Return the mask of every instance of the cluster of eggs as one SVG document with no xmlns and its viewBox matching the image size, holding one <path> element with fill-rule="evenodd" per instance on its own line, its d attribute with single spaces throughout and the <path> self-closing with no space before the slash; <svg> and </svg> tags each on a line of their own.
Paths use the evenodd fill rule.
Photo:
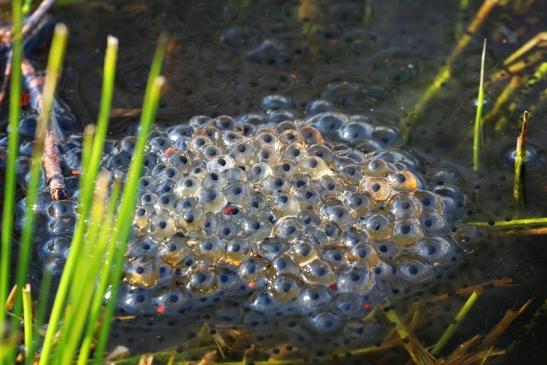
<svg viewBox="0 0 547 365">
<path fill-rule="evenodd" d="M 316 329 L 333 329 L 341 316 L 357 318 L 385 299 L 410 294 L 428 285 L 458 263 L 462 251 L 449 235 L 463 207 L 463 196 L 455 186 L 446 185 L 428 188 L 417 161 L 408 153 L 386 145 L 399 138 L 396 128 L 373 125 L 362 117 L 326 110 L 303 120 L 294 119 L 275 123 L 252 123 L 248 115 L 241 118 L 195 116 L 187 123 L 152 131 L 148 143 L 127 256 L 119 307 L 127 313 L 176 315 L 226 299 L 239 301 L 244 308 L 266 314 L 304 314 Z M 45 190 L 36 206 L 43 239 L 38 248 L 39 256 L 46 268 L 58 274 L 66 257 L 76 216 L 77 187 L 73 186 L 70 200 L 50 202 Z M 115 176 L 123 178 L 130 164 L 136 137 L 129 136 L 108 144 L 102 165 Z M 65 144 L 64 165 L 78 168 L 81 137 L 73 136 Z M 73 185 L 76 177 L 66 181 Z"/>
</svg>

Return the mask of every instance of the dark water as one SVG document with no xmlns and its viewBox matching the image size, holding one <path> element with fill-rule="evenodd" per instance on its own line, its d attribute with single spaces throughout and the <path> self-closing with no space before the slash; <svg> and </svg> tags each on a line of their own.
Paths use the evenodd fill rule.
<svg viewBox="0 0 547 365">
<path fill-rule="evenodd" d="M 119 38 L 120 46 L 114 105 L 120 114 L 137 113 L 142 100 L 149 63 L 159 34 L 166 31 L 174 42 L 164 69 L 167 85 L 159 112 L 159 122 L 166 124 L 184 123 L 193 115 L 238 115 L 259 109 L 262 96 L 281 93 L 292 98 L 291 110 L 296 117 L 303 117 L 310 101 L 319 98 L 329 100 L 338 110 L 364 115 L 387 124 L 397 125 L 412 107 L 429 84 L 455 43 L 454 32 L 458 16 L 458 1 L 302 1 L 295 1 L 118 1 L 98 2 L 55 9 L 52 15 L 67 24 L 71 33 L 61 94 L 80 122 L 70 127 L 75 131 L 94 121 L 100 96 L 101 73 L 106 35 L 111 34 Z M 527 206 L 521 217 L 547 216 L 547 191 L 544 149 L 547 143 L 545 106 L 539 105 L 538 93 L 546 87 L 545 81 L 515 96 L 516 108 L 512 113 L 507 112 L 508 126 L 500 133 L 495 132 L 492 125 L 486 126 L 486 145 L 481 173 L 473 174 L 471 168 L 473 123 L 483 37 L 489 39 L 486 66 L 487 76 L 500 68 L 505 57 L 546 26 L 545 1 L 536 1 L 528 11 L 519 13 L 508 8 L 496 8 L 454 64 L 452 79 L 443 86 L 412 129 L 407 147 L 427 161 L 428 167 L 448 166 L 462 176 L 470 200 L 464 221 L 500 219 L 514 216 L 511 194 L 513 175 L 511 162 L 506 158 L 514 146 L 520 112 L 536 107 L 529 129 L 529 147 L 538 152 L 527 168 Z M 439 294 L 494 279 L 511 278 L 516 286 L 501 288 L 485 288 L 477 304 L 449 346 L 453 346 L 476 333 L 486 333 L 503 315 L 506 310 L 534 297 L 533 305 L 507 332 L 498 345 L 503 348 L 511 345 L 509 354 L 495 361 L 506 364 L 518 363 L 539 364 L 547 360 L 537 348 L 545 340 L 546 317 L 540 317 L 540 326 L 532 329 L 524 326 L 546 298 L 545 278 L 547 265 L 545 236 L 524 236 L 502 237 L 484 229 L 465 245 L 469 253 L 463 265 L 449 280 L 434 289 Z M 157 350 L 180 343 L 181 327 L 188 326 L 174 319 L 144 318 L 134 323 L 116 323 L 111 344 L 123 344 L 136 352 Z M 427 344 L 433 343 L 455 314 L 465 297 L 453 295 L 451 300 L 426 308 L 424 322 L 417 334 Z M 136 117 L 122 117 L 112 120 L 112 135 L 117 136 L 134 129 Z M 486 111 L 491 108 L 504 83 L 488 85 Z M 464 25 L 470 20 L 480 4 L 474 0 L 465 15 Z M 410 299 L 398 304 L 403 312 Z M 260 346 L 260 337 L 251 341 Z M 295 343 L 302 348 L 307 344 Z"/>
</svg>

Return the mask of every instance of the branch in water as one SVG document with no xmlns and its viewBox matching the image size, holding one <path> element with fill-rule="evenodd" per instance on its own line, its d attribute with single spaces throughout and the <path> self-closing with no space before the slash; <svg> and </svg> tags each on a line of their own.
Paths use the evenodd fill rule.
<svg viewBox="0 0 547 365">
<path fill-rule="evenodd" d="M 50 190 L 50 195 L 53 200 L 61 200 L 67 198 L 67 193 L 61 166 L 61 161 L 60 152 L 58 146 L 60 137 L 62 137 L 61 131 L 56 118 L 56 111 L 58 104 L 54 101 L 51 122 L 48 126 L 44 143 L 44 149 L 42 157 L 42 161 L 45 178 Z M 43 83 L 44 83 L 43 77 L 37 75 L 32 65 L 27 59 L 23 59 L 22 66 L 23 79 L 30 95 L 30 105 L 38 114 L 42 108 Z"/>
</svg>

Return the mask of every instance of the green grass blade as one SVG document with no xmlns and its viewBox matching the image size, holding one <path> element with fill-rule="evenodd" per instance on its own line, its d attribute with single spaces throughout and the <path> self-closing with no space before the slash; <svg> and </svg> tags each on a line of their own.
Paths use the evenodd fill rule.
<svg viewBox="0 0 547 365">
<path fill-rule="evenodd" d="M 430 354 L 435 355 L 435 356 L 439 354 L 458 328 L 460 323 L 464 320 L 474 305 L 477 300 L 479 295 L 478 292 L 474 291 L 467 300 L 459 311 L 455 317 L 453 322 L 450 324 L 434 346 Z"/>
<path fill-rule="evenodd" d="M 482 121 L 482 114 L 484 102 L 484 71 L 485 67 L 486 47 L 486 39 L 484 39 L 481 60 L 480 78 L 478 94 L 474 127 L 473 150 L 473 171 L 477 172 L 480 168 L 480 161 L 481 143 L 484 135 Z"/>
<path fill-rule="evenodd" d="M 134 152 L 133 158 L 127 174 L 126 184 L 124 188 L 115 227 L 117 248 L 113 262 L 110 296 L 106 309 L 95 355 L 95 364 L 101 364 L 109 334 L 111 321 L 113 315 L 119 282 L 123 267 L 125 253 L 135 207 L 138 182 L 141 175 L 144 157 L 145 146 L 151 126 L 154 122 L 162 87 L 166 80 L 159 76 L 164 61 L 166 39 L 162 37 L 155 52 L 147 84 L 139 128 L 139 133 Z"/>
<path fill-rule="evenodd" d="M 478 227 L 488 227 L 494 229 L 506 229 L 527 228 L 541 226 L 547 226 L 547 217 L 542 217 L 540 218 L 528 218 L 516 219 L 508 221 L 502 220 L 503 221 L 486 222 L 482 222 L 478 221 L 470 222 L 471 225 Z"/>
<path fill-rule="evenodd" d="M 32 351 L 31 350 L 33 346 L 33 327 L 32 304 L 31 289 L 30 284 L 26 284 L 26 285 L 21 291 L 23 300 L 24 326 L 24 333 L 25 353 L 27 358 L 31 355 Z"/>
<path fill-rule="evenodd" d="M 26 358 L 25 364 L 29 365 L 33 364 L 34 354 L 36 351 L 40 336 L 40 332 L 42 328 L 46 314 L 47 304 L 49 297 L 52 279 L 52 274 L 48 271 L 44 271 L 42 277 L 38 299 L 38 306 L 35 318 L 35 326 L 38 330 L 34 332 L 34 336 L 31 349 L 30 349 Z"/>
<path fill-rule="evenodd" d="M 14 223 L 14 212 L 16 188 L 16 169 L 19 138 L 18 127 L 20 116 L 20 101 L 22 77 L 20 65 L 22 57 L 22 23 L 21 0 L 12 0 L 13 45 L 12 50 L 12 70 L 10 86 L 9 122 L 8 145 L 8 157 L 5 178 L 5 186 L 3 206 L 1 241 L 0 270 L 0 303 L 4 303 L 8 295 L 9 286 L 11 250 L 11 242 Z M 4 305 L 0 305 L 0 337 L 3 331 L 6 317 L 6 309 Z"/>
<path fill-rule="evenodd" d="M 68 36 L 68 31 L 65 25 L 59 23 L 55 28 L 54 36 L 53 38 L 48 61 L 47 72 L 44 85 L 43 106 L 39 119 L 38 126 L 46 126 L 50 118 L 56 88 L 60 73 Z M 50 350 L 49 346 L 45 346 L 46 350 Z M 52 339 L 50 337 L 50 345 Z M 45 355 L 41 360 L 46 357 Z"/>
</svg>

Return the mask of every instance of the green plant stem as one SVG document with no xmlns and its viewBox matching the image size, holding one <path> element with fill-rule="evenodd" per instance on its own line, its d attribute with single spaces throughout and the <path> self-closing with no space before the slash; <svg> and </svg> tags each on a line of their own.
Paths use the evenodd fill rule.
<svg viewBox="0 0 547 365">
<path fill-rule="evenodd" d="M 469 297 L 457 314 L 454 319 L 454 321 L 450 324 L 434 346 L 430 354 L 435 355 L 435 356 L 439 354 L 458 328 L 460 323 L 464 320 L 474 305 L 477 300 L 479 295 L 475 290 Z"/>
<path fill-rule="evenodd" d="M 46 78 L 45 79 L 43 95 L 43 107 L 39 119 L 39 126 L 46 127 L 50 118 L 56 87 L 61 71 L 62 64 L 68 36 L 68 31 L 65 25 L 59 23 L 55 28 L 52 44 L 49 55 Z M 59 317 L 55 321 L 50 321 L 50 325 L 53 323 L 53 326 L 48 326 L 48 329 L 46 337 L 43 347 L 42 355 L 40 359 L 40 364 L 45 364 L 48 358 L 55 332 L 56 322 Z"/>
<path fill-rule="evenodd" d="M 515 155 L 514 172 L 513 194 L 513 198 L 517 208 L 518 209 L 524 206 L 524 195 L 525 191 L 524 180 L 524 170 L 525 162 L 527 157 L 526 146 L 528 123 L 528 112 L 524 111 L 522 118 L 521 129 L 519 136 L 517 138 Z"/>
<path fill-rule="evenodd" d="M 38 330 L 34 332 L 34 336 L 31 348 L 28 353 L 25 360 L 25 364 L 29 365 L 33 364 L 34 354 L 38 345 L 40 334 L 46 313 L 47 305 L 49 298 L 50 291 L 52 278 L 52 274 L 48 271 L 44 271 L 42 277 L 42 281 L 40 287 L 37 312 L 35 318 L 35 326 Z"/>
<path fill-rule="evenodd" d="M 165 47 L 166 41 L 165 37 L 161 37 L 153 59 L 147 85 L 139 127 L 139 133 L 135 147 L 133 158 L 128 171 L 125 187 L 123 191 L 118 215 L 116 219 L 114 238 L 117 246 L 113 261 L 110 295 L 103 319 L 103 325 L 100 331 L 97 347 L 94 358 L 95 365 L 102 363 L 107 340 L 109 335 L 111 322 L 119 284 L 124 262 L 124 257 L 126 249 L 136 202 L 136 195 L 138 187 L 138 181 L 142 172 L 145 148 L 150 129 L 155 119 L 162 87 L 166 80 L 160 74 L 165 54 Z"/>
<path fill-rule="evenodd" d="M 22 23 L 21 0 L 12 0 L 12 9 L 13 39 L 11 69 L 9 115 L 8 146 L 8 157 L 5 178 L 5 186 L 2 217 L 0 268 L 0 304 L 0 338 L 3 334 L 6 315 L 6 308 L 3 304 L 7 298 L 10 282 L 11 241 L 14 223 L 14 212 L 16 189 L 16 170 L 19 139 L 18 127 L 20 116 L 20 102 L 22 75 L 20 66 L 22 58 Z"/>
<path fill-rule="evenodd" d="M 477 172 L 480 167 L 480 161 L 481 143 L 483 139 L 484 135 L 483 127 L 482 122 L 482 115 L 484 100 L 484 71 L 485 67 L 486 45 L 486 39 L 484 39 L 482 52 L 481 59 L 480 78 L 476 110 L 474 126 L 473 151 L 473 171 Z"/>
<path fill-rule="evenodd" d="M 386 318 L 395 325 L 395 328 L 397 333 L 401 339 L 403 345 L 414 363 L 415 364 L 422 364 L 417 354 L 415 353 L 413 348 L 410 344 L 411 335 L 406 326 L 400 318 L 394 309 L 388 304 L 384 309 L 383 312 Z"/>
<path fill-rule="evenodd" d="M 509 221 L 496 221 L 491 224 L 491 222 L 484 222 L 480 221 L 470 222 L 471 225 L 478 227 L 484 227 L 504 229 L 525 228 L 541 226 L 547 226 L 547 217 L 543 217 L 539 218 L 529 218 L 517 219 Z"/>
<path fill-rule="evenodd" d="M 33 325 L 32 308 L 32 304 L 31 289 L 30 284 L 26 284 L 26 286 L 21 290 L 22 294 L 24 319 L 24 333 L 25 353 L 27 357 L 30 356 L 33 340 Z"/>
</svg>

